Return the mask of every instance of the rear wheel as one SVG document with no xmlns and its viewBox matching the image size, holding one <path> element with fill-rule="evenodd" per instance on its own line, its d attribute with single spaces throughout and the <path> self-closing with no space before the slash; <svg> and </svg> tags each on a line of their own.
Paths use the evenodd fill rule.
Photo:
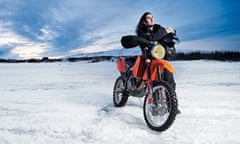
<svg viewBox="0 0 240 144">
<path fill-rule="evenodd" d="M 176 94 L 173 88 L 169 86 L 169 84 L 165 82 L 160 81 L 158 82 L 154 82 L 153 85 L 153 89 L 152 100 L 149 100 L 149 96 L 147 96 L 145 97 L 143 110 L 144 112 L 144 118 L 148 126 L 152 129 L 158 131 L 163 131 L 169 128 L 174 121 L 176 116 L 177 110 L 177 101 Z"/>
<path fill-rule="evenodd" d="M 130 95 L 126 94 L 125 90 L 125 86 L 123 78 L 121 76 L 119 77 L 118 77 L 115 83 L 113 93 L 113 101 L 115 106 L 117 107 L 121 107 L 125 105 L 128 99 L 128 96 Z"/>
</svg>

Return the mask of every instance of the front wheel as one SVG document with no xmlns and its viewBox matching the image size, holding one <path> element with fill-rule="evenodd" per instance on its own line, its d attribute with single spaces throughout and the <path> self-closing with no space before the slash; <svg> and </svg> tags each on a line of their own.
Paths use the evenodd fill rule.
<svg viewBox="0 0 240 144">
<path fill-rule="evenodd" d="M 125 86 L 123 78 L 121 76 L 119 77 L 118 77 L 115 83 L 113 93 L 113 101 L 115 106 L 117 107 L 121 107 L 125 105 L 128 99 L 128 96 L 130 95 L 126 94 L 125 89 L 126 89 Z"/>
<path fill-rule="evenodd" d="M 169 128 L 174 121 L 177 113 L 177 101 L 176 94 L 173 88 L 170 87 L 168 83 L 162 81 L 158 81 L 153 83 L 153 87 L 152 100 L 148 100 L 150 99 L 150 96 L 146 96 L 144 102 L 143 113 L 144 111 L 144 118 L 148 126 L 152 129 L 158 131 L 163 131 Z"/>
</svg>

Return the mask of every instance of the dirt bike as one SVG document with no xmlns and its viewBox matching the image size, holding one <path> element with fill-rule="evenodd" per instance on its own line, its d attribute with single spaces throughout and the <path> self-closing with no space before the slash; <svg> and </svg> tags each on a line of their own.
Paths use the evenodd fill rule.
<svg viewBox="0 0 240 144">
<path fill-rule="evenodd" d="M 114 85 L 113 96 L 113 102 L 116 107 L 121 107 L 125 105 L 127 101 L 129 96 L 138 97 L 144 97 L 145 95 L 143 109 L 144 118 L 149 128 L 153 130 L 159 131 L 163 131 L 167 129 L 171 126 L 175 119 L 177 112 L 177 99 L 175 91 L 175 88 L 171 87 L 167 81 L 164 81 L 163 74 L 164 70 L 167 70 L 172 73 L 176 72 L 175 68 L 165 59 L 166 55 L 170 53 L 175 53 L 175 49 L 174 45 L 178 42 L 178 37 L 174 34 L 169 34 L 161 40 L 157 42 L 153 42 L 143 38 L 135 36 L 126 36 L 122 37 L 121 42 L 124 48 L 130 48 L 134 47 L 139 46 L 145 47 L 142 55 L 137 56 L 136 60 L 131 57 L 120 57 L 117 63 L 117 67 L 121 75 L 117 78 Z"/>
</svg>

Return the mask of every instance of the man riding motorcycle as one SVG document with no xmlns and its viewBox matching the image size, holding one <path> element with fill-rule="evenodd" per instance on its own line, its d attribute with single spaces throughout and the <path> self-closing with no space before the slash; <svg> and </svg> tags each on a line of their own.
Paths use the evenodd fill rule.
<svg viewBox="0 0 240 144">
<path fill-rule="evenodd" d="M 145 12 L 140 19 L 140 20 L 137 26 L 136 32 L 138 37 L 143 37 L 150 41 L 159 41 L 165 36 L 169 33 L 175 33 L 175 30 L 172 28 L 164 28 L 160 25 L 156 24 L 155 23 L 153 16 L 150 12 Z M 166 70 L 164 72 L 164 76 L 165 80 L 169 82 L 170 84 L 174 89 L 175 91 L 176 84 L 173 77 L 173 74 Z M 172 51 L 172 54 L 167 53 L 167 56 L 164 58 L 167 59 L 168 59 L 175 54 L 175 49 L 173 53 Z M 143 52 L 144 47 L 141 47 L 141 48 Z"/>
<path fill-rule="evenodd" d="M 175 34 L 176 32 L 173 28 L 169 27 L 170 28 L 165 28 L 158 24 L 155 24 L 155 21 L 152 14 L 149 12 L 145 12 L 141 17 L 137 26 L 136 31 L 137 36 L 140 37 L 144 38 L 150 41 L 156 41 L 160 42 L 162 39 L 163 38 L 169 34 Z M 176 88 L 176 84 L 172 73 L 165 69 L 163 75 L 163 79 L 169 83 L 169 84 L 174 90 L 174 92 Z M 174 46 L 168 46 L 167 52 L 165 57 L 163 58 L 165 59 L 169 59 L 174 56 L 176 52 Z M 128 59 L 128 62 L 133 64 L 135 62 L 135 58 L 130 58 L 132 59 Z M 130 41 L 124 41 L 126 42 L 121 42 L 123 43 L 128 47 L 127 45 L 131 45 L 132 44 L 128 43 Z M 142 51 L 143 53 L 144 51 L 145 46 L 143 45 L 140 46 Z M 180 113 L 180 111 L 181 110 L 177 109 L 177 113 Z"/>
</svg>

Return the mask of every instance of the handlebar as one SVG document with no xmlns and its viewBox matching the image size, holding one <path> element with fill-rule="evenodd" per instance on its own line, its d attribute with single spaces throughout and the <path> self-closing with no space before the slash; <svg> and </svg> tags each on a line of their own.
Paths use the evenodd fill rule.
<svg viewBox="0 0 240 144">
<path fill-rule="evenodd" d="M 147 39 L 140 37 L 132 35 L 127 35 L 129 36 L 123 36 L 121 39 L 121 43 L 124 48 L 131 48 L 135 47 L 139 45 L 143 45 L 146 44 L 144 45 L 150 44 L 150 40 L 149 42 Z"/>
<path fill-rule="evenodd" d="M 121 43 L 123 47 L 129 49 L 127 48 L 132 48 L 138 46 L 138 45 L 142 46 L 146 46 L 150 44 L 155 44 L 156 41 L 150 41 L 145 38 L 136 36 L 137 35 L 129 35 L 127 36 L 123 36 L 121 39 Z M 161 42 L 165 43 L 170 46 L 170 47 L 179 42 L 179 40 L 175 33 L 169 33 L 158 41 L 158 42 L 162 43 Z"/>
</svg>

